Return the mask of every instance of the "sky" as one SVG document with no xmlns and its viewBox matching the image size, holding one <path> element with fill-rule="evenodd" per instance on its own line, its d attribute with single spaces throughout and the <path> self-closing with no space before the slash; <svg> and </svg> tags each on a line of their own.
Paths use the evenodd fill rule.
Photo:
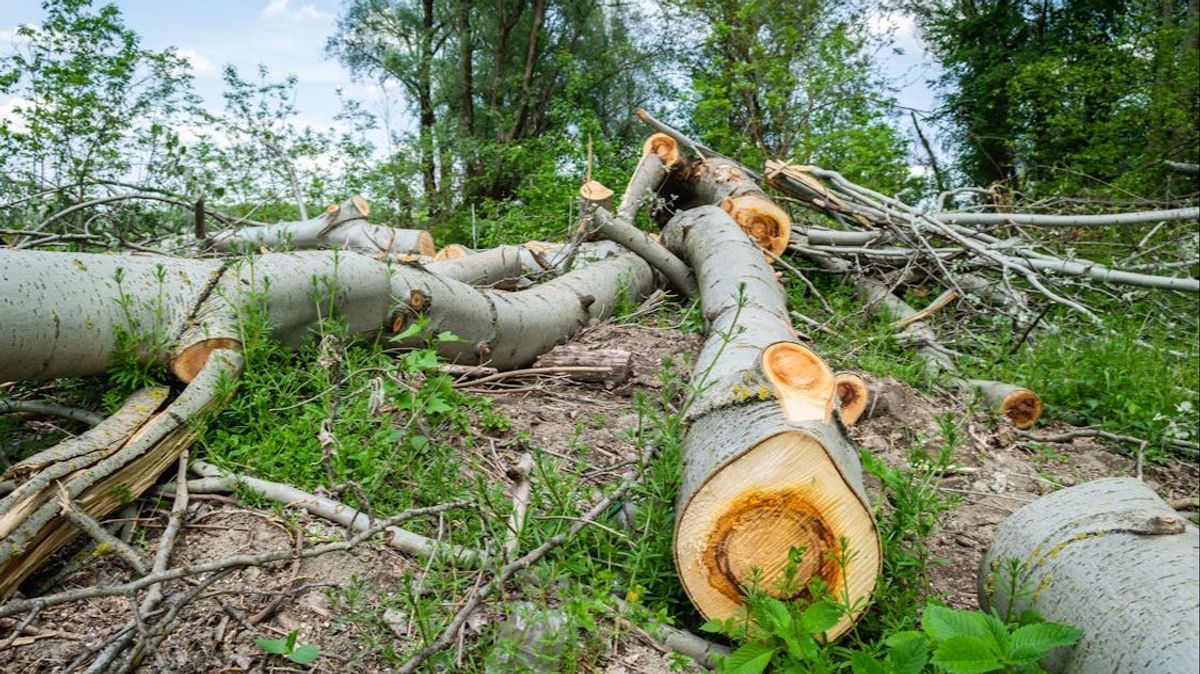
<svg viewBox="0 0 1200 674">
<path fill-rule="evenodd" d="M 226 63 L 236 66 L 244 78 L 254 79 L 259 63 L 267 66 L 274 81 L 291 74 L 297 75 L 296 103 L 300 124 L 324 129 L 334 125 L 333 118 L 340 108 L 336 92 L 340 87 L 348 97 L 364 100 L 372 111 L 379 113 L 384 97 L 376 84 L 351 81 L 348 71 L 325 55 L 325 44 L 334 28 L 341 0 L 116 0 L 126 23 L 138 33 L 147 49 L 174 47 L 193 63 L 195 86 L 210 109 L 219 110 L 223 107 L 221 72 Z M 886 48 L 877 54 L 881 69 L 896 88 L 899 105 L 928 112 L 936 102 L 927 81 L 938 73 L 910 19 L 900 14 L 871 13 L 869 25 L 875 31 L 894 28 L 894 45 L 903 55 Z M 21 23 L 39 23 L 43 15 L 40 0 L 0 0 L 0 54 L 10 51 L 14 28 Z M 390 113 L 393 132 L 412 131 L 413 116 Z M 0 116 L 10 109 L 13 101 L 0 96 Z M 386 145 L 382 137 L 374 139 L 378 148 Z M 908 131 L 908 120 L 902 120 L 903 127 Z"/>
</svg>

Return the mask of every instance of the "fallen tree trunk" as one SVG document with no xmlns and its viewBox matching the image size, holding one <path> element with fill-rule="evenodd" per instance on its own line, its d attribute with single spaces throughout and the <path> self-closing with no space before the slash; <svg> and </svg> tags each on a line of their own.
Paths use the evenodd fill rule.
<svg viewBox="0 0 1200 674">
<path fill-rule="evenodd" d="M 58 516 L 58 504 L 47 499 L 52 480 L 66 484 L 69 497 L 92 517 L 101 517 L 147 488 L 192 441 L 194 418 L 219 402 L 218 382 L 239 372 L 244 311 L 261 306 L 274 338 L 291 348 L 311 339 L 311 325 L 338 316 L 352 333 L 399 331 L 418 314 L 425 316 L 432 331 L 456 334 L 461 342 L 439 341 L 441 355 L 466 363 L 486 362 L 501 368 L 521 367 L 595 320 L 609 316 L 624 295 L 637 300 L 651 292 L 655 280 L 649 265 L 630 252 L 609 257 L 524 291 L 508 293 L 481 290 L 413 266 L 396 266 L 361 255 L 327 251 L 261 255 L 239 260 L 212 260 L 0 250 L 0 359 L 0 380 L 99 374 L 119 356 L 166 365 L 189 387 L 162 412 L 145 420 L 96 426 L 89 438 L 116 431 L 115 437 L 73 448 L 70 440 L 41 455 L 47 462 L 20 465 L 24 482 L 7 495 L 0 521 L 0 591 L 7 592 L 77 531 Z M 154 411 L 145 404 L 130 407 L 132 417 Z M 92 465 L 78 464 L 78 455 L 100 459 Z M 419 334 L 403 345 L 424 344 Z"/>
<path fill-rule="evenodd" d="M 401 229 L 367 223 L 369 204 L 360 196 L 356 195 L 339 206 L 331 204 L 322 215 L 312 219 L 251 227 L 221 232 L 212 238 L 212 244 L 217 250 L 232 251 L 247 249 L 289 247 L 293 249 L 343 249 L 370 255 L 414 255 L 434 256 L 437 250 L 429 231 Z"/>
<path fill-rule="evenodd" d="M 1200 566 L 1200 533 L 1143 483 L 1130 478 L 1107 478 L 1060 490 L 1023 507 L 1002 524 L 980 568 L 979 605 L 1013 617 L 1026 610 L 1036 610 L 1044 619 L 1081 628 L 1084 636 L 1076 646 L 1053 650 L 1041 663 L 1051 672 L 1189 672 L 1200 668 Z M 1010 579 L 1003 570 L 1008 559 L 1020 560 L 1021 568 L 1016 578 Z"/>
<path fill-rule="evenodd" d="M 787 250 L 792 224 L 790 216 L 771 201 L 762 190 L 735 161 L 718 158 L 710 158 L 689 162 L 672 172 L 663 191 L 675 196 L 674 207 L 681 211 L 703 205 L 715 205 L 724 209 L 753 241 L 776 256 Z"/>
<path fill-rule="evenodd" d="M 857 451 L 833 416 L 836 395 L 834 375 L 819 357 L 798 344 L 788 320 L 785 297 L 763 255 L 725 211 L 712 205 L 678 213 L 664 230 L 663 241 L 673 252 L 692 262 L 710 334 L 693 369 L 694 398 L 689 401 L 682 488 L 678 504 L 674 546 L 677 571 L 692 602 L 708 618 L 725 619 L 742 608 L 745 587 L 760 577 L 762 590 L 784 598 L 800 596 L 809 580 L 820 577 L 834 594 L 847 597 L 858 613 L 864 608 L 880 569 L 880 543 L 863 484 Z M 803 548 L 803 558 L 790 584 L 781 585 L 792 549 Z M 846 631 L 859 615 L 846 615 L 827 635 L 831 639 Z"/>
</svg>

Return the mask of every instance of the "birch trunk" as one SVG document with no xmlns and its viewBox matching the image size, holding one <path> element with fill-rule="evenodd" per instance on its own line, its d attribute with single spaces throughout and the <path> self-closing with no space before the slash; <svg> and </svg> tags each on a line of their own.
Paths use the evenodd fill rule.
<svg viewBox="0 0 1200 674">
<path fill-rule="evenodd" d="M 321 216 L 300 221 L 250 227 L 222 232 L 213 237 L 212 245 L 219 250 L 234 251 L 248 248 L 341 249 L 371 255 L 413 255 L 433 256 L 436 252 L 434 241 L 428 231 L 401 229 L 367 223 L 369 207 L 365 199 L 356 195 L 339 206 L 330 206 Z"/>
<path fill-rule="evenodd" d="M 1114 672 L 1130 673 L 1195 672 L 1200 666 L 1200 565 L 1200 534 L 1147 486 L 1131 478 L 1104 478 L 1055 492 L 1021 508 L 1001 525 L 991 547 L 981 563 L 979 605 L 1011 616 L 1032 608 L 1047 620 L 1068 624 L 1083 630 L 1082 640 L 1073 647 L 1057 649 L 1041 661 L 1048 671 L 1073 673 Z M 1016 582 L 1033 590 L 1011 594 L 1011 583 L 1002 570 L 1003 562 L 1014 557 L 1024 564 Z"/>
<path fill-rule="evenodd" d="M 694 399 L 690 401 L 684 451 L 683 484 L 678 504 L 674 546 L 677 569 L 692 603 L 708 618 L 724 619 L 742 608 L 744 588 L 761 569 L 762 589 L 781 597 L 799 596 L 808 580 L 818 576 L 839 596 L 845 591 L 860 612 L 875 585 L 881 559 L 878 535 L 864 488 L 857 450 L 834 418 L 836 388 L 833 374 L 819 357 L 798 344 L 787 318 L 785 297 L 763 255 L 725 211 L 712 205 L 678 213 L 663 231 L 664 244 L 694 267 L 710 334 L 693 369 Z M 792 587 L 778 588 L 792 547 L 806 550 Z M 826 635 L 832 639 L 848 629 L 859 615 L 848 615 Z M 844 576 L 834 557 L 852 553 Z"/>
</svg>

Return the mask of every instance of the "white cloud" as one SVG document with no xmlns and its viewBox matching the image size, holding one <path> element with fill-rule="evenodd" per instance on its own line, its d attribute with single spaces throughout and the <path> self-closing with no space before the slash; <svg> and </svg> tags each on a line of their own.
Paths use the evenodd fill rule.
<svg viewBox="0 0 1200 674">
<path fill-rule="evenodd" d="M 332 18 L 331 14 L 319 10 L 312 4 L 305 4 L 293 7 L 290 0 L 270 0 L 260 13 L 263 18 L 273 19 L 294 20 L 327 20 Z"/>
<path fill-rule="evenodd" d="M 20 26 L 13 26 L 6 29 L 0 30 L 0 44 L 14 47 L 27 44 L 30 42 L 29 38 L 18 34 Z"/>
<path fill-rule="evenodd" d="M 213 63 L 199 51 L 191 48 L 183 48 L 177 50 L 179 55 L 188 61 L 196 75 L 202 76 L 210 74 L 214 71 Z"/>
</svg>

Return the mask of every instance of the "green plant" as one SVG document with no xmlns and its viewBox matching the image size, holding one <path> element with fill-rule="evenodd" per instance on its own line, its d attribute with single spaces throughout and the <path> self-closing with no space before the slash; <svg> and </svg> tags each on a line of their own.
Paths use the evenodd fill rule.
<svg viewBox="0 0 1200 674">
<path fill-rule="evenodd" d="M 285 639 L 272 639 L 256 638 L 255 642 L 258 647 L 268 653 L 282 656 L 294 663 L 301 665 L 307 665 L 313 663 L 319 656 L 319 648 L 316 644 L 302 643 L 297 643 L 298 630 L 292 630 Z"/>
<path fill-rule="evenodd" d="M 987 672 L 1007 672 L 1026 674 L 1045 671 L 1037 664 L 1039 660 L 1054 649 L 1077 643 L 1083 634 L 1080 630 L 1066 625 L 1045 621 L 1033 611 L 1024 612 L 1016 621 L 1006 623 L 994 615 L 979 611 L 957 610 L 934 604 L 926 606 L 921 621 L 921 629 L 895 633 L 884 639 L 889 651 L 882 662 L 860 657 L 853 661 L 854 674 L 894 674 L 923 672 L 931 664 L 935 670 L 955 674 L 979 674 Z"/>
</svg>

